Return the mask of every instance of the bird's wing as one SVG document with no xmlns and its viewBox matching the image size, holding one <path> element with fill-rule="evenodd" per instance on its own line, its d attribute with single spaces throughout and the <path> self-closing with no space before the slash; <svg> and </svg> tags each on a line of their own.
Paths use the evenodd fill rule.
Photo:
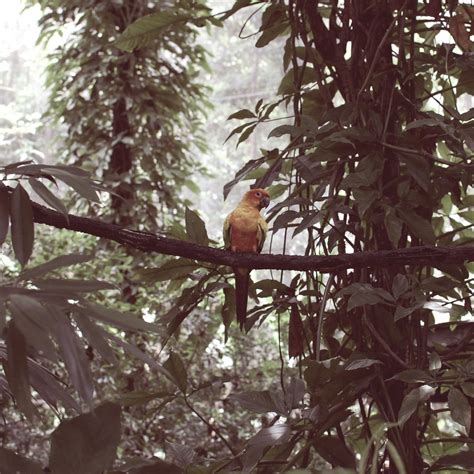
<svg viewBox="0 0 474 474">
<path fill-rule="evenodd" d="M 224 222 L 223 229 L 223 235 L 225 247 L 225 249 L 229 249 L 231 245 L 231 226 L 230 222 L 232 213 L 231 215 L 230 213 L 226 218 Z"/>
<path fill-rule="evenodd" d="M 268 226 L 266 221 L 261 217 L 260 216 L 258 220 L 257 235 L 257 249 L 259 253 L 262 251 L 266 237 L 268 230 Z"/>
</svg>

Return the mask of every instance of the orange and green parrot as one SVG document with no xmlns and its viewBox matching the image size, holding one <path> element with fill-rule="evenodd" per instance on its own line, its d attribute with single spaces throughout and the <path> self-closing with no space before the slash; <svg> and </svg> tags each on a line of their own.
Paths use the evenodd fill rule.
<svg viewBox="0 0 474 474">
<path fill-rule="evenodd" d="M 223 230 L 225 248 L 234 252 L 256 252 L 260 253 L 263 247 L 268 229 L 267 223 L 260 214 L 260 210 L 268 206 L 270 202 L 269 194 L 266 190 L 258 188 L 246 192 L 239 204 L 227 217 L 224 223 Z M 246 317 L 248 296 L 250 270 L 246 268 L 242 268 L 234 267 L 236 287 L 236 310 L 237 320 L 242 331 L 244 326 Z"/>
</svg>

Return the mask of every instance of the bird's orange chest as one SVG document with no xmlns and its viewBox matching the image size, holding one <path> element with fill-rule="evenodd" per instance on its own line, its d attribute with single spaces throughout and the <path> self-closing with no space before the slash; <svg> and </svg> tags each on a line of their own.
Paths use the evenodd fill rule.
<svg viewBox="0 0 474 474">
<path fill-rule="evenodd" d="M 258 227 L 258 219 L 259 215 L 258 211 L 249 209 L 236 209 L 232 214 L 230 222 L 232 229 L 230 246 L 232 251 L 243 252 L 256 252 L 258 248 L 258 241 L 257 237 Z"/>
</svg>

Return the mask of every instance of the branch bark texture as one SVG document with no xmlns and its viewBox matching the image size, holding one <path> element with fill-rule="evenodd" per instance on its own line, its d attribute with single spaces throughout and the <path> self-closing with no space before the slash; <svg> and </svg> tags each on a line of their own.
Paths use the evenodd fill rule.
<svg viewBox="0 0 474 474">
<path fill-rule="evenodd" d="M 190 242 L 165 237 L 151 233 L 132 230 L 94 219 L 71 215 L 67 218 L 62 214 L 34 202 L 33 207 L 34 222 L 103 238 L 149 253 L 155 252 L 215 264 L 244 267 L 256 269 L 273 269 L 306 271 L 310 270 L 325 273 L 331 273 L 351 268 L 378 267 L 393 265 L 419 265 L 436 267 L 443 264 L 454 263 L 460 264 L 466 261 L 474 261 L 474 246 L 450 247 L 421 246 L 403 249 L 363 252 L 330 256 L 301 256 L 289 255 L 233 253 L 229 251 L 198 245 Z"/>
</svg>

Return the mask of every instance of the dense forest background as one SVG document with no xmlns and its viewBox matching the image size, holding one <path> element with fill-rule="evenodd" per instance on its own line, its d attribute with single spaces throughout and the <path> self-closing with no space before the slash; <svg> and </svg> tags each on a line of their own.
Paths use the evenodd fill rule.
<svg viewBox="0 0 474 474">
<path fill-rule="evenodd" d="M 431 0 L 252 1 L 30 0 L 2 5 L 0 65 L 0 373 L 0 473 L 132 473 L 297 472 L 372 473 L 471 472 L 474 468 L 474 361 L 472 297 L 474 199 L 472 193 L 474 8 L 470 2 Z M 273 202 L 265 215 L 271 230 L 262 256 L 236 256 L 220 250 L 222 222 L 250 186 L 267 187 Z M 243 332 L 235 322 L 235 295 L 232 265 L 253 267 L 249 311 Z"/>
</svg>

